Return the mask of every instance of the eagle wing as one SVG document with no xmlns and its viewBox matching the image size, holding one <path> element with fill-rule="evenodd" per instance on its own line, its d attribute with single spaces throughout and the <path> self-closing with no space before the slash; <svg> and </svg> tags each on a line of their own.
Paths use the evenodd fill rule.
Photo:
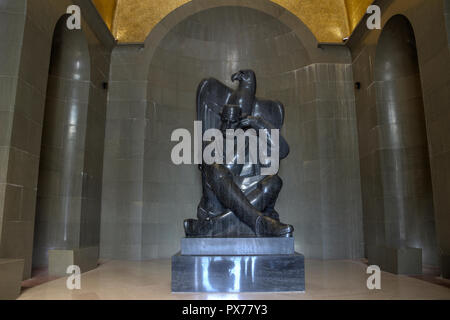
<svg viewBox="0 0 450 320">
<path fill-rule="evenodd" d="M 259 117 L 270 123 L 275 129 L 281 130 L 284 123 L 284 119 L 285 115 L 284 105 L 278 101 L 264 100 L 256 99 L 252 115 L 256 117 Z M 279 154 L 281 160 L 287 157 L 290 151 L 288 143 L 281 134 L 279 137 L 279 143 L 280 152 Z"/>
<path fill-rule="evenodd" d="M 202 121 L 203 131 L 202 133 L 211 128 L 220 129 L 221 123 L 221 114 L 223 106 L 225 105 L 232 94 L 233 90 L 214 78 L 210 78 L 202 81 L 199 86 L 197 92 L 197 120 Z"/>
<path fill-rule="evenodd" d="M 282 103 L 277 101 L 266 100 L 256 99 L 252 115 L 256 117 L 260 117 L 269 122 L 275 127 L 273 128 L 281 129 L 284 123 L 285 112 L 284 107 Z"/>
</svg>

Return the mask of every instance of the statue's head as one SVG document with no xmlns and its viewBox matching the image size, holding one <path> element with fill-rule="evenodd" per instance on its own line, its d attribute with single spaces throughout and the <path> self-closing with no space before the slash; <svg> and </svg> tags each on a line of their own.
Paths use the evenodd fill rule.
<svg viewBox="0 0 450 320">
<path fill-rule="evenodd" d="M 256 88 L 256 76 L 254 71 L 252 70 L 241 70 L 236 73 L 232 75 L 231 79 L 234 83 L 234 81 L 238 81 L 241 83 L 239 84 L 244 84 L 247 86 L 252 86 Z"/>
<path fill-rule="evenodd" d="M 235 129 L 237 125 L 238 125 L 242 115 L 242 111 L 239 105 L 225 105 L 222 110 L 221 116 L 222 122 L 222 130 L 231 129 Z"/>
</svg>

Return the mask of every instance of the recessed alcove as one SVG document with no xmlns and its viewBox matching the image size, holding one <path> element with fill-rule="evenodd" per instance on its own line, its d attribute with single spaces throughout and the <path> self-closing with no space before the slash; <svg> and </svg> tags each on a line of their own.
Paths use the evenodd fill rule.
<svg viewBox="0 0 450 320">
<path fill-rule="evenodd" d="M 285 104 L 287 117 L 284 133 L 290 143 L 295 143 L 299 134 L 294 123 L 298 120 L 299 94 L 296 79 L 296 71 L 309 64 L 309 57 L 301 41 L 292 30 L 275 18 L 263 12 L 254 9 L 242 7 L 219 7 L 205 10 L 190 16 L 173 27 L 159 44 L 151 60 L 148 78 L 148 106 L 147 115 L 149 122 L 146 132 L 143 197 L 144 201 L 142 232 L 142 253 L 144 258 L 153 257 L 156 247 L 158 256 L 169 256 L 177 251 L 178 243 L 172 239 L 174 234 L 180 235 L 184 233 L 181 220 L 196 217 L 198 203 L 201 197 L 201 174 L 196 165 L 175 166 L 170 159 L 171 149 L 175 144 L 169 141 L 172 131 L 178 128 L 186 128 L 193 133 L 193 125 L 196 118 L 196 93 L 197 87 L 202 79 L 211 77 L 216 78 L 231 87 L 237 87 L 231 80 L 231 75 L 241 69 L 254 69 L 257 75 L 257 95 L 280 100 Z M 293 152 L 283 165 L 300 161 L 296 148 L 292 148 Z M 292 185 L 288 179 L 282 192 L 288 192 Z M 289 212 L 282 212 L 283 220 L 288 220 L 292 217 Z"/>
<path fill-rule="evenodd" d="M 83 172 L 85 157 L 85 144 L 87 125 L 91 73 L 89 47 L 83 30 L 69 30 L 66 25 L 68 16 L 63 16 L 58 21 L 54 29 L 44 116 L 37 196 L 33 257 L 33 268 L 46 267 L 48 263 L 48 251 L 52 249 L 72 249 L 79 248 L 82 211 L 83 188 L 86 184 L 86 178 Z"/>
<path fill-rule="evenodd" d="M 422 248 L 423 264 L 436 266 L 439 264 L 434 215 L 433 200 L 426 124 L 416 44 L 413 28 L 405 16 L 397 15 L 389 20 L 382 31 L 377 47 L 374 71 L 376 106 L 371 114 L 371 122 L 370 143 L 372 162 L 373 212 L 378 218 L 374 219 L 375 226 L 369 235 L 368 243 L 386 246 L 390 248 L 400 248 L 405 247 Z"/>
<path fill-rule="evenodd" d="M 346 48 L 330 48 L 327 52 L 333 62 L 313 63 L 311 51 L 317 56 L 317 44 L 310 41 L 314 37 L 299 19 L 290 16 L 286 10 L 273 4 L 275 15 L 243 6 L 219 6 L 190 13 L 183 7 L 177 9 L 150 34 L 144 51 L 124 46 L 115 50 L 117 64 L 112 67 L 113 78 L 123 81 L 128 77 L 139 87 L 132 90 L 129 83 L 123 83 L 123 89 L 111 88 L 111 128 L 120 124 L 120 131 L 107 130 L 107 151 L 105 165 L 105 186 L 102 219 L 102 256 L 107 257 L 119 257 L 142 260 L 170 256 L 178 250 L 180 237 L 184 234 L 182 220 L 195 217 L 201 196 L 201 175 L 196 165 L 175 166 L 170 157 L 172 147 L 177 143 L 170 141 L 171 133 L 177 128 L 185 128 L 193 132 L 193 123 L 196 117 L 196 90 L 202 78 L 214 77 L 233 88 L 237 85 L 231 82 L 231 75 L 240 69 L 254 69 L 257 76 L 257 97 L 282 101 L 286 110 L 285 124 L 281 132 L 291 146 L 291 154 L 281 163 L 280 176 L 284 182 L 277 207 L 282 220 L 294 224 L 296 246 L 309 257 L 321 258 L 358 257 L 362 255 L 359 185 L 355 112 L 350 60 Z M 146 79 L 147 103 L 145 115 L 135 113 L 142 102 L 140 80 Z M 145 59 L 149 59 L 148 75 L 141 70 Z M 127 75 L 135 65 L 138 73 Z M 125 115 L 128 109 L 135 115 Z"/>
</svg>

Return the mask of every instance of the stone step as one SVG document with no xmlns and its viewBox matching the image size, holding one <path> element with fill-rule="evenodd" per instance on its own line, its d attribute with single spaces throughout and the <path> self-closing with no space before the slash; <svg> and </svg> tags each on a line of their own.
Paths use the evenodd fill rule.
<svg viewBox="0 0 450 320">
<path fill-rule="evenodd" d="M 294 254 L 294 237 L 285 237 L 283 238 L 183 238 L 181 241 L 181 255 L 251 255 Z"/>
</svg>

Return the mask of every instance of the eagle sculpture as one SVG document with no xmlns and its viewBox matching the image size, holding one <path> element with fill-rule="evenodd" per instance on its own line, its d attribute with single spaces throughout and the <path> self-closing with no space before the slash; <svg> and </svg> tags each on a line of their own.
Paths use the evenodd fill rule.
<svg viewBox="0 0 450 320">
<path fill-rule="evenodd" d="M 282 182 L 278 175 L 265 176 L 260 174 L 259 165 L 254 164 L 234 165 L 215 164 L 211 165 L 201 164 L 200 168 L 202 175 L 203 195 L 198 208 L 197 214 L 198 220 L 190 219 L 186 220 L 184 224 L 186 235 L 190 237 L 240 237 L 244 236 L 285 237 L 291 237 L 294 230 L 292 226 L 280 222 L 279 216 L 275 209 L 275 204 L 282 186 Z M 284 122 L 284 107 L 280 102 L 260 99 L 256 98 L 256 76 L 253 70 L 242 70 L 232 75 L 231 81 L 239 81 L 238 89 L 234 90 L 217 80 L 212 78 L 204 80 L 200 83 L 197 93 L 197 120 L 202 122 L 203 133 L 209 129 L 217 129 L 221 130 L 241 128 L 268 129 L 281 129 Z M 284 159 L 289 154 L 289 146 L 283 137 L 279 135 L 279 159 Z"/>
</svg>

